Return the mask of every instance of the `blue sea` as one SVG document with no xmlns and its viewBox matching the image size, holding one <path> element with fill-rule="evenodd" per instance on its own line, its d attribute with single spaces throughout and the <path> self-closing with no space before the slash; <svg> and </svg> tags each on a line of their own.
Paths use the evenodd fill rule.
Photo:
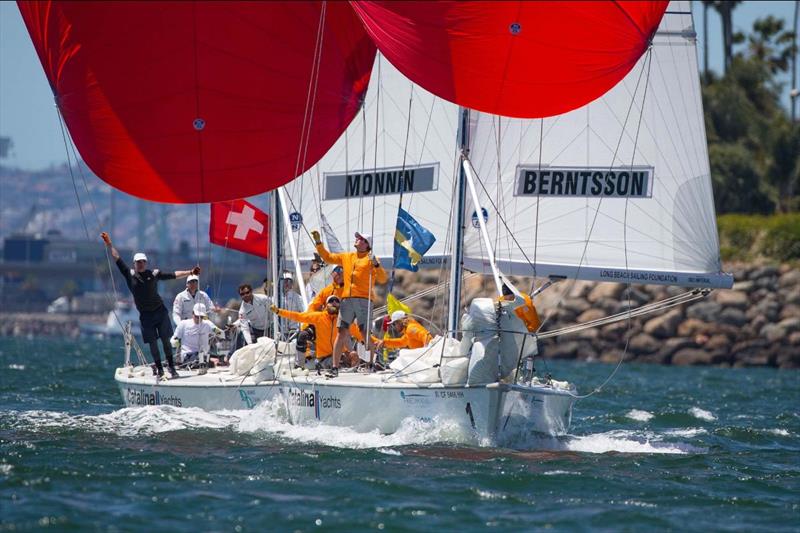
<svg viewBox="0 0 800 533">
<path fill-rule="evenodd" d="M 484 447 L 449 436 L 447 427 L 410 421 L 395 435 L 363 434 L 339 428 L 290 426 L 270 404 L 248 411 L 207 412 L 166 406 L 125 409 L 112 374 L 123 358 L 120 342 L 2 338 L 0 350 L 0 531 L 158 531 L 477 530 L 521 531 L 545 529 L 619 531 L 672 530 L 800 531 L 800 374 L 796 371 L 624 365 L 602 392 L 576 403 L 570 436 L 559 439 L 533 438 L 517 450 Z M 572 382 L 584 393 L 603 382 L 614 367 L 605 364 L 548 361 L 537 368 Z"/>
</svg>

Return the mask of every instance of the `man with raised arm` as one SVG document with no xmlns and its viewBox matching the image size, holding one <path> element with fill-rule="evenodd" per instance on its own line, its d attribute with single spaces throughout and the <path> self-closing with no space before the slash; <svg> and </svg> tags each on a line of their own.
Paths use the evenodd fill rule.
<svg viewBox="0 0 800 533">
<path fill-rule="evenodd" d="M 368 315 L 370 300 L 374 300 L 373 288 L 375 283 L 382 284 L 387 283 L 388 275 L 372 252 L 372 235 L 356 232 L 355 237 L 355 252 L 330 253 L 322 243 L 319 231 L 314 230 L 311 234 L 316 246 L 316 250 L 322 259 L 329 264 L 341 265 L 343 269 L 343 278 L 342 299 L 337 324 L 338 331 L 333 352 L 332 369 L 326 374 L 330 377 L 338 377 L 339 357 L 344 347 L 348 345 L 350 340 L 349 326 L 355 321 L 360 329 L 363 338 L 368 339 L 369 319 Z"/>
<path fill-rule="evenodd" d="M 171 273 L 162 272 L 158 269 L 151 270 L 147 268 L 147 256 L 141 252 L 135 254 L 133 258 L 134 264 L 134 269 L 129 269 L 114 246 L 107 232 L 102 232 L 101 237 L 115 260 L 118 268 L 125 279 L 140 315 L 140 322 L 143 341 L 148 345 L 155 364 L 155 373 L 160 378 L 164 376 L 164 372 L 158 347 L 158 342 L 160 338 L 168 364 L 171 378 L 177 378 L 170 341 L 173 331 L 169 313 L 158 291 L 157 285 L 159 280 L 169 280 L 187 277 L 192 274 L 199 275 L 201 267 L 197 266 L 190 270 L 178 271 Z"/>
</svg>

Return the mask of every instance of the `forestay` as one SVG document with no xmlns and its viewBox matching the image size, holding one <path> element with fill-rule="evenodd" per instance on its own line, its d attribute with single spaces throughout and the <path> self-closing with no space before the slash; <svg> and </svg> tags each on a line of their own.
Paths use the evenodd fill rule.
<svg viewBox="0 0 800 533">
<path fill-rule="evenodd" d="M 325 228 L 319 213 L 324 215 L 345 250 L 351 250 L 355 231 L 373 233 L 375 254 L 382 258 L 392 258 L 398 205 L 403 190 L 403 207 L 423 226 L 434 234 L 437 243 L 423 257 L 422 266 L 439 266 L 448 255 L 446 248 L 451 211 L 454 177 L 457 170 L 457 141 L 458 107 L 433 95 L 413 84 L 384 59 L 379 57 L 375 65 L 363 109 L 340 138 L 317 165 L 285 187 L 288 195 L 292 235 L 297 244 L 299 257 L 304 261 L 313 256 L 314 249 L 308 231 Z"/>
<path fill-rule="evenodd" d="M 732 277 L 722 275 L 695 47 L 695 38 L 689 2 L 671 2 L 649 49 L 621 82 L 602 97 L 574 111 L 541 120 L 513 119 L 471 112 L 470 160 L 481 182 L 478 193 L 499 266 L 505 274 L 549 276 L 556 275 L 593 280 L 706 287 L 731 287 Z M 465 236 L 465 268 L 488 273 L 487 256 L 477 226 L 478 208 L 468 199 L 466 210 L 467 229 Z"/>
</svg>

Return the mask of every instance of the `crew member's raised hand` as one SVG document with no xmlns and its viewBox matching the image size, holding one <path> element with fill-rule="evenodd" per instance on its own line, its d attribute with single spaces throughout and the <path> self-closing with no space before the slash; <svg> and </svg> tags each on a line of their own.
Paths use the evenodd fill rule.
<svg viewBox="0 0 800 533">
<path fill-rule="evenodd" d="M 109 234 L 107 232 L 103 231 L 100 235 L 106 246 L 111 246 L 112 244 Z"/>
<path fill-rule="evenodd" d="M 321 244 L 321 236 L 319 231 L 314 229 L 311 233 L 312 239 L 314 240 L 315 244 Z"/>
<path fill-rule="evenodd" d="M 201 271 L 200 267 L 199 266 L 195 266 L 191 271 L 192 274 L 195 275 L 199 275 Z"/>
<path fill-rule="evenodd" d="M 270 307 L 271 312 L 277 314 L 279 310 L 278 306 L 274 304 L 271 304 Z"/>
</svg>

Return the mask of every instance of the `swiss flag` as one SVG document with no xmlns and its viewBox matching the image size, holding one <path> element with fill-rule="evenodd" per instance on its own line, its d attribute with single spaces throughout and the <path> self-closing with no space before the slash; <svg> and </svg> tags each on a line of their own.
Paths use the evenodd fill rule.
<svg viewBox="0 0 800 533">
<path fill-rule="evenodd" d="M 269 216 L 244 199 L 229 201 L 210 204 L 210 217 L 209 236 L 210 242 L 225 247 L 265 258 L 269 257 Z"/>
</svg>

